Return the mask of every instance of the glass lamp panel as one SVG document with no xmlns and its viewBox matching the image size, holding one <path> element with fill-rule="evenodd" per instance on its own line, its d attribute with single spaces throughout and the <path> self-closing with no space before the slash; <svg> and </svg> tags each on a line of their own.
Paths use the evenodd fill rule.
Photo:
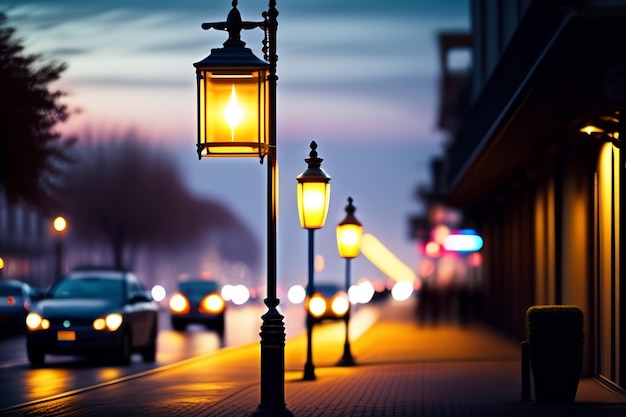
<svg viewBox="0 0 626 417">
<path fill-rule="evenodd" d="M 359 255 L 362 232 L 362 226 L 354 224 L 342 224 L 337 227 L 337 245 L 340 256 L 344 258 L 354 258 Z"/>
<path fill-rule="evenodd" d="M 267 116 L 266 70 L 243 73 L 228 74 L 199 70 L 198 100 L 199 118 L 199 134 L 198 143 L 203 147 L 202 156 L 264 156 L 267 152 Z"/>
<path fill-rule="evenodd" d="M 301 227 L 308 229 L 318 229 L 324 226 L 328 212 L 330 184 L 323 182 L 299 182 L 297 188 L 297 192 L 298 210 Z"/>
</svg>

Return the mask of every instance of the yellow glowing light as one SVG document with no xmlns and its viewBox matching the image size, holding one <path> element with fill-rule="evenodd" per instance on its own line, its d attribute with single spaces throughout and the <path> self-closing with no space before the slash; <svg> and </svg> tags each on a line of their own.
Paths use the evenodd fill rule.
<svg viewBox="0 0 626 417">
<path fill-rule="evenodd" d="M 371 234 L 365 234 L 362 239 L 362 244 L 361 251 L 365 256 L 371 262 L 379 269 L 389 277 L 396 281 L 409 281 L 413 282 L 416 278 L 415 272 L 399 259 L 375 237 Z"/>
<path fill-rule="evenodd" d="M 115 331 L 120 328 L 123 322 L 123 318 L 122 315 L 115 313 L 106 316 L 105 320 L 106 326 L 109 331 Z"/>
<path fill-rule="evenodd" d="M 180 293 L 176 293 L 171 297 L 169 302 L 169 306 L 172 312 L 177 313 L 185 313 L 189 311 L 189 304 L 186 298 Z"/>
<path fill-rule="evenodd" d="M 604 130 L 596 126 L 592 125 L 588 125 L 583 127 L 579 131 L 587 134 L 590 135 L 593 133 L 602 133 L 605 131 Z"/>
<path fill-rule="evenodd" d="M 4 268 L 5 264 L 5 262 L 3 258 L 1 256 L 0 259 L 0 270 Z"/>
<path fill-rule="evenodd" d="M 360 248 L 362 233 L 362 226 L 354 224 L 343 224 L 338 226 L 336 230 L 339 255 L 345 258 L 353 258 L 358 256 Z"/>
<path fill-rule="evenodd" d="M 106 327 L 106 322 L 104 318 L 99 318 L 95 320 L 94 321 L 92 325 L 93 328 L 98 331 L 104 330 Z"/>
<path fill-rule="evenodd" d="M 214 313 L 219 313 L 224 310 L 225 303 L 221 296 L 216 294 L 212 294 L 203 299 L 201 306 L 201 310 L 204 311 Z"/>
<path fill-rule="evenodd" d="M 53 226 L 54 230 L 60 233 L 65 231 L 67 227 L 67 222 L 65 218 L 61 216 L 57 216 L 53 221 Z"/>
<path fill-rule="evenodd" d="M 50 323 L 48 319 L 42 318 L 38 313 L 30 312 L 26 318 L 26 325 L 30 331 L 39 330 L 46 330 L 50 327 Z"/>
<path fill-rule="evenodd" d="M 229 104 L 225 109 L 224 116 L 228 124 L 231 128 L 232 136 L 232 140 L 234 143 L 234 132 L 236 127 L 240 125 L 243 119 L 244 113 L 242 107 L 238 104 L 237 96 L 234 84 L 232 86 L 230 101 Z"/>
<path fill-rule="evenodd" d="M 315 317 L 320 317 L 325 313 L 327 308 L 325 299 L 321 295 L 315 294 L 310 300 L 308 304 L 308 309 L 311 314 Z"/>
<path fill-rule="evenodd" d="M 42 317 L 38 314 L 32 312 L 27 315 L 26 319 L 26 323 L 27 327 L 31 330 L 36 330 L 41 327 L 40 326 L 42 321 Z"/>
<path fill-rule="evenodd" d="M 341 294 L 335 297 L 332 301 L 331 308 L 334 314 L 341 316 L 345 315 L 348 312 L 350 305 L 349 299 L 345 293 L 341 293 Z"/>
<path fill-rule="evenodd" d="M 315 229 L 323 227 L 327 216 L 328 208 L 328 199 L 330 184 L 321 182 L 308 182 L 299 184 L 298 183 L 297 194 L 300 221 L 302 228 Z"/>
</svg>

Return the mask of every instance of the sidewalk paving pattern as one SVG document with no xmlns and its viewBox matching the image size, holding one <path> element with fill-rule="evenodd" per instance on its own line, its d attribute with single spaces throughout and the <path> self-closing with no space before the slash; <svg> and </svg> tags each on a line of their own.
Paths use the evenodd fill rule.
<svg viewBox="0 0 626 417">
<path fill-rule="evenodd" d="M 285 394 L 288 409 L 297 417 L 499 416 L 508 417 L 551 416 L 580 416 L 601 417 L 626 416 L 626 396 L 608 389 L 592 379 L 584 379 L 580 382 L 576 403 L 567 405 L 544 405 L 521 401 L 520 346 L 479 325 L 459 327 L 453 325 L 433 326 L 419 326 L 413 318 L 413 304 L 391 302 L 379 307 L 379 320 L 351 343 L 353 356 L 359 365 L 352 367 L 334 367 L 343 352 L 343 322 L 315 327 L 313 337 L 313 346 L 316 381 L 302 381 L 302 372 L 306 348 L 305 335 L 288 339 L 285 350 L 286 383 Z M 32 415 L 61 416 L 192 416 L 229 417 L 250 416 L 256 409 L 260 399 L 259 376 L 259 345 L 223 349 L 216 353 L 191 359 L 175 366 L 167 366 L 155 372 L 78 392 L 54 400 L 1 410 L 0 414 L 10 416 Z M 354 316 L 355 328 L 359 325 L 358 313 Z"/>
</svg>

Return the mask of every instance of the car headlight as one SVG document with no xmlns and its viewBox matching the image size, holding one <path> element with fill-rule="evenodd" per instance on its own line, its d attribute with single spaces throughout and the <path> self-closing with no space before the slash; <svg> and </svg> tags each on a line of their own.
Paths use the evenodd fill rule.
<svg viewBox="0 0 626 417">
<path fill-rule="evenodd" d="M 121 314 L 115 313 L 110 314 L 103 318 L 97 318 L 93 323 L 93 328 L 99 331 L 104 330 L 115 331 L 119 329 L 123 322 L 123 318 Z"/>
<path fill-rule="evenodd" d="M 47 330 L 50 326 L 50 322 L 39 314 L 34 312 L 30 312 L 26 318 L 26 324 L 29 330 L 33 331 L 40 330 Z"/>
<path fill-rule="evenodd" d="M 343 293 L 341 293 L 334 298 L 332 302 L 331 308 L 334 314 L 338 316 L 343 316 L 348 312 L 350 305 L 348 297 Z"/>
<path fill-rule="evenodd" d="M 223 311 L 225 307 L 225 303 L 222 297 L 216 294 L 211 294 L 204 298 L 201 303 L 200 308 L 201 311 L 210 313 L 217 314 Z"/>
<path fill-rule="evenodd" d="M 308 310 L 311 315 L 315 317 L 321 317 L 325 313 L 327 308 L 325 299 L 321 296 L 316 294 L 309 300 L 308 305 Z"/>
<path fill-rule="evenodd" d="M 189 303 L 185 297 L 181 293 L 176 293 L 171 297 L 169 302 L 169 306 L 172 312 L 177 313 L 189 313 Z"/>
</svg>

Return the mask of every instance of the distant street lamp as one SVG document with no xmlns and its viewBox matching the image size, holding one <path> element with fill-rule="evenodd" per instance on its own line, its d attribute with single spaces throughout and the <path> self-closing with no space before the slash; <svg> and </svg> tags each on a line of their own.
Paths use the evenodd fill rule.
<svg viewBox="0 0 626 417">
<path fill-rule="evenodd" d="M 254 415 L 281 416 L 294 416 L 286 407 L 284 393 L 285 375 L 284 358 L 285 336 L 284 318 L 278 311 L 276 257 L 277 190 L 276 125 L 276 70 L 277 56 L 276 49 L 277 17 L 276 0 L 270 0 L 268 10 L 262 13 L 264 20 L 260 22 L 243 22 L 237 7 L 237 0 L 232 0 L 232 8 L 225 22 L 203 23 L 201 28 L 227 31 L 229 36 L 222 48 L 212 49 L 209 56 L 196 63 L 198 127 L 197 153 L 199 157 L 259 157 L 262 163 L 265 156 L 268 160 L 267 187 L 267 297 L 264 301 L 269 310 L 262 317 L 261 334 L 261 401 Z M 240 38 L 241 30 L 261 28 L 265 34 L 263 44 L 264 60 L 257 58 Z"/>
<path fill-rule="evenodd" d="M 338 225 L 336 230 L 337 240 L 337 245 L 340 256 L 346 259 L 345 286 L 346 293 L 348 293 L 350 286 L 350 261 L 359 255 L 362 232 L 362 224 L 355 218 L 354 213 L 357 209 L 352 205 L 353 199 L 349 196 L 348 203 L 345 209 L 347 216 Z M 343 356 L 337 365 L 340 366 L 352 366 L 356 365 L 350 349 L 349 330 L 350 311 L 349 310 L 344 319 L 345 323 L 345 337 L 344 352 Z"/>
<path fill-rule="evenodd" d="M 308 237 L 308 273 L 307 298 L 310 300 L 314 293 L 314 230 L 324 227 L 328 210 L 330 193 L 330 178 L 321 167 L 323 159 L 318 158 L 316 141 L 312 141 L 310 145 L 311 149 L 309 157 L 304 160 L 308 165 L 307 169 L 297 177 L 297 201 L 300 223 L 302 227 L 309 230 Z M 304 380 L 316 380 L 312 356 L 312 337 L 313 319 L 311 315 L 307 313 L 307 357 L 304 369 Z"/>
<path fill-rule="evenodd" d="M 63 236 L 67 230 L 67 220 L 62 216 L 57 216 L 53 221 L 52 225 L 55 232 L 55 275 L 56 279 L 60 278 L 62 274 L 63 245 Z"/>
</svg>

